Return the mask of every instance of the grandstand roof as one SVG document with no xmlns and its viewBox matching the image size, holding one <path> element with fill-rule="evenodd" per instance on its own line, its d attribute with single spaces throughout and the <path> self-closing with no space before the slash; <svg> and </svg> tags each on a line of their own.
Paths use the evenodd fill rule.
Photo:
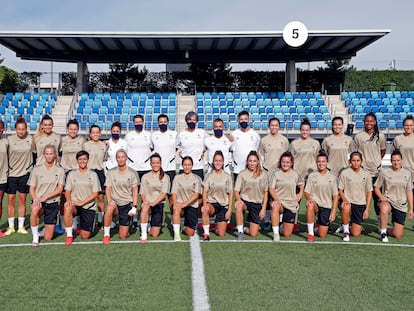
<svg viewBox="0 0 414 311">
<path fill-rule="evenodd" d="M 0 31 L 0 44 L 14 51 L 18 57 L 24 59 L 48 61 L 99 63 L 128 62 L 135 63 L 179 63 L 202 62 L 261 63 L 282 63 L 292 60 L 297 62 L 320 61 L 349 58 L 355 56 L 358 51 L 386 35 L 390 30 L 346 30 L 342 31 L 309 31 L 308 41 L 298 49 L 287 46 L 283 39 L 282 31 L 242 32 L 96 32 L 48 32 Z"/>
</svg>

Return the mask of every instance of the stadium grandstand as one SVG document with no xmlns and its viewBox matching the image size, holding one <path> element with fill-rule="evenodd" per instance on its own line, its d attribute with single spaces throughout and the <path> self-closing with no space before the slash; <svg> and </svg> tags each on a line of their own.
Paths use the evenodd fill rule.
<svg viewBox="0 0 414 311">
<path fill-rule="evenodd" d="M 131 129 L 132 117 L 136 114 L 143 114 L 145 121 L 145 129 L 151 130 L 156 128 L 156 118 L 161 112 L 170 116 L 170 128 L 180 130 L 184 127 L 184 114 L 193 109 L 199 116 L 199 127 L 211 131 L 214 118 L 222 118 L 228 131 L 237 128 L 237 114 L 244 109 L 250 112 L 251 126 L 262 134 L 266 133 L 268 119 L 273 116 L 280 119 L 282 132 L 292 138 L 297 135 L 301 119 L 308 117 L 315 135 L 322 139 L 331 129 L 332 116 L 342 116 L 346 124 L 353 123 L 357 129 L 361 128 L 361 119 L 366 112 L 372 111 L 377 114 L 380 127 L 390 135 L 402 127 L 401 122 L 405 114 L 412 112 L 412 92 L 344 92 L 340 95 L 326 95 L 319 92 L 296 92 L 296 62 L 304 62 L 351 58 L 360 50 L 386 35 L 390 30 L 359 30 L 355 31 L 310 31 L 307 41 L 299 48 L 290 47 L 283 40 L 282 32 L 145 33 L 93 33 L 45 32 L 0 32 L 0 43 L 15 52 L 18 57 L 32 60 L 74 62 L 78 63 L 77 80 L 77 89 L 73 96 L 58 96 L 54 93 L 6 93 L 1 100 L 1 112 L 8 132 L 13 130 L 15 118 L 22 113 L 28 122 L 30 131 L 36 131 L 40 119 L 43 114 L 50 114 L 55 121 L 55 131 L 62 134 L 66 132 L 65 125 L 69 118 L 78 118 L 83 134 L 92 124 L 98 124 L 107 134 L 113 121 L 120 121 L 125 130 Z M 87 63 L 129 62 L 134 63 L 171 63 L 214 62 L 218 61 L 236 63 L 286 63 L 285 90 L 270 92 L 198 92 L 189 96 L 175 93 L 125 92 L 88 92 L 88 72 Z"/>
</svg>

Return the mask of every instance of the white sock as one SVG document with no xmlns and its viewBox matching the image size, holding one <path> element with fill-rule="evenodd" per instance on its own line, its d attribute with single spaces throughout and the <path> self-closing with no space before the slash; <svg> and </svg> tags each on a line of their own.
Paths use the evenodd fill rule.
<svg viewBox="0 0 414 311">
<path fill-rule="evenodd" d="M 76 217 L 73 217 L 73 221 L 72 228 L 77 229 L 78 225 L 78 216 L 74 216 Z M 62 223 L 63 225 L 63 220 Z"/>
<path fill-rule="evenodd" d="M 349 233 L 349 224 L 343 224 L 343 232 L 345 233 Z"/>
<path fill-rule="evenodd" d="M 38 226 L 31 226 L 31 228 L 33 239 L 33 243 L 39 243 L 39 237 L 38 230 Z"/>
<path fill-rule="evenodd" d="M 310 235 L 314 235 L 314 223 L 308 223 L 307 226 L 308 230 L 308 234 Z"/>
<path fill-rule="evenodd" d="M 73 227 L 65 227 L 66 236 L 69 237 L 73 237 L 72 228 Z"/>
<path fill-rule="evenodd" d="M 387 232 L 387 228 L 383 229 L 380 229 L 380 232 L 381 234 L 384 233 L 386 234 Z"/>
<path fill-rule="evenodd" d="M 18 228 L 23 228 L 24 226 L 25 217 L 18 217 Z"/>
<path fill-rule="evenodd" d="M 14 217 L 9 217 L 8 220 L 9 228 L 14 228 Z"/>
<path fill-rule="evenodd" d="M 110 236 L 110 227 L 105 227 L 104 225 L 104 236 Z"/>
<path fill-rule="evenodd" d="M 273 231 L 274 235 L 279 235 L 279 226 L 272 226 Z"/>
<path fill-rule="evenodd" d="M 138 215 L 134 215 L 133 218 L 133 222 L 136 222 L 134 223 L 138 222 Z"/>
<path fill-rule="evenodd" d="M 147 239 L 147 231 L 148 223 L 142 223 L 140 224 L 141 228 L 141 239 Z M 175 230 L 174 231 L 175 233 Z"/>
<path fill-rule="evenodd" d="M 174 234 L 180 234 L 180 224 L 173 224 L 173 228 Z"/>
<path fill-rule="evenodd" d="M 266 212 L 264 220 L 265 223 L 269 223 L 270 221 L 271 213 L 270 213 L 271 211 L 270 210 L 266 210 Z"/>
<path fill-rule="evenodd" d="M 203 225 L 203 228 L 204 234 L 209 234 L 209 225 Z"/>
<path fill-rule="evenodd" d="M 243 233 L 243 225 L 238 225 L 236 226 L 238 233 Z"/>
<path fill-rule="evenodd" d="M 104 212 L 98 212 L 98 223 L 102 223 L 103 221 Z"/>
</svg>

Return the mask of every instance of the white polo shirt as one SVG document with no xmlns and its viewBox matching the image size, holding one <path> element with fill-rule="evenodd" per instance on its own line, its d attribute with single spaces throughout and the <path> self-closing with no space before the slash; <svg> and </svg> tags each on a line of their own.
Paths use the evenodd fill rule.
<svg viewBox="0 0 414 311">
<path fill-rule="evenodd" d="M 175 155 L 176 157 L 177 132 L 172 130 L 168 130 L 164 132 L 158 131 L 152 133 L 151 138 L 154 149 L 154 152 L 158 153 L 161 157 L 162 161 L 162 167 L 164 171 L 176 171 L 176 160 Z"/>
<path fill-rule="evenodd" d="M 213 159 L 215 152 L 219 150 L 222 151 L 224 158 L 224 171 L 225 171 L 230 174 L 230 168 L 229 164 L 230 158 L 230 151 L 232 144 L 229 140 L 225 135 L 223 135 L 219 138 L 213 135 L 214 136 L 210 136 L 205 139 L 205 146 L 208 152 L 208 156 L 209 172 L 211 172 Z"/>
<path fill-rule="evenodd" d="M 127 152 L 128 156 L 131 160 L 130 167 L 137 171 L 147 171 L 151 170 L 150 162 L 151 150 L 153 147 L 151 139 L 151 133 L 143 130 L 143 131 L 139 133 L 135 131 L 128 132 L 125 137 L 127 144 Z"/>
<path fill-rule="evenodd" d="M 205 130 L 196 128 L 192 133 L 186 130 L 183 131 L 178 134 L 177 145 L 181 151 L 181 157 L 190 156 L 193 160 L 193 170 L 204 169 L 204 161 L 202 157 L 202 153 L 204 152 L 204 141 L 208 136 Z"/>
<path fill-rule="evenodd" d="M 239 129 L 234 130 L 232 134 L 234 140 L 232 146 L 233 156 L 233 160 L 234 173 L 238 174 L 239 173 L 246 168 L 246 163 L 248 154 L 253 150 L 257 151 L 259 146 L 260 140 L 260 136 L 254 130 L 250 128 L 247 132 L 243 132 Z"/>
</svg>

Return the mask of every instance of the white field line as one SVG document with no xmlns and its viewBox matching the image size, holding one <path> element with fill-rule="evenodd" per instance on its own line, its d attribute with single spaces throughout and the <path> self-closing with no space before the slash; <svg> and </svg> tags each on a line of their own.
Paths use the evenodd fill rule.
<svg viewBox="0 0 414 311">
<path fill-rule="evenodd" d="M 210 308 L 207 289 L 204 270 L 204 266 L 200 243 L 198 235 L 195 235 L 190 238 L 190 246 L 192 269 L 192 288 L 193 310 L 198 311 L 209 311 Z"/>
<path fill-rule="evenodd" d="M 395 247 L 410 248 L 414 248 L 414 244 L 399 244 L 387 243 L 359 242 L 345 242 L 323 241 L 317 241 L 310 243 L 306 241 L 294 240 L 283 240 L 276 243 L 270 240 L 245 240 L 241 242 L 236 240 L 211 240 L 208 242 L 203 242 L 200 244 L 207 243 L 271 243 L 276 246 L 279 244 L 287 244 L 328 245 L 340 245 L 344 246 L 355 245 L 369 246 L 386 247 Z M 160 243 L 189 243 L 191 240 L 184 240 L 180 242 L 176 242 L 172 240 L 150 240 L 144 244 Z M 84 241 L 80 242 L 73 242 L 73 245 L 98 245 L 103 243 L 100 241 Z M 0 244 L 0 248 L 9 247 L 31 247 L 32 245 L 28 243 L 22 244 Z M 125 241 L 111 241 L 111 244 L 143 244 L 139 240 L 132 241 L 129 240 Z M 47 242 L 41 243 L 39 247 L 50 246 L 64 246 L 64 242 Z M 103 247 L 107 247 L 104 244 Z"/>
</svg>

